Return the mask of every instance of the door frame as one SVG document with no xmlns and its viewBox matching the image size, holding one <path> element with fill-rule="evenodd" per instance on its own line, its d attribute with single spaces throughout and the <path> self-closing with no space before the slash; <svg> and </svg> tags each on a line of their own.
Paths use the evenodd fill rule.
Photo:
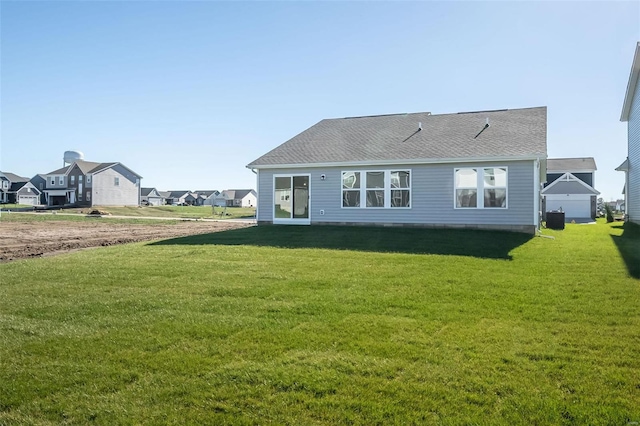
<svg viewBox="0 0 640 426">
<path fill-rule="evenodd" d="M 274 224 L 283 224 L 306 225 L 310 225 L 311 221 L 311 173 L 282 173 L 280 174 L 274 174 L 272 177 L 271 198 L 272 202 L 272 219 Z M 304 176 L 308 177 L 308 218 L 276 218 L 275 211 L 275 186 L 276 178 L 288 177 L 291 178 L 291 182 L 292 198 L 295 190 L 293 186 L 293 177 Z M 292 200 L 292 213 L 293 211 L 293 198 Z"/>
</svg>

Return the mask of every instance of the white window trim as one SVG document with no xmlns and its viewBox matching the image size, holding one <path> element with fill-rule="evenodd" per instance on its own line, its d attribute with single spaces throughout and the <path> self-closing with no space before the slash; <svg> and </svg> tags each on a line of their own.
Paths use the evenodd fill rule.
<svg viewBox="0 0 640 426">
<path fill-rule="evenodd" d="M 378 169 L 356 170 L 341 170 L 339 182 L 340 188 L 340 207 L 347 210 L 364 209 L 383 210 L 381 209 L 400 210 L 410 210 L 413 206 L 413 202 L 412 198 L 413 194 L 413 170 L 404 168 L 392 168 L 390 169 Z M 366 207 L 366 190 L 384 190 L 384 207 Z M 391 207 L 391 190 L 409 190 L 409 207 Z M 371 188 L 366 188 L 366 174 L 369 172 L 384 172 L 384 183 L 385 187 L 377 189 Z M 391 188 L 391 172 L 409 172 L 409 188 Z M 342 178 L 344 173 L 355 173 L 360 172 L 360 188 L 356 189 L 344 189 Z M 343 205 L 344 191 L 355 191 L 360 190 L 360 207 L 346 207 Z"/>
<path fill-rule="evenodd" d="M 455 167 L 453 171 L 453 206 L 455 210 L 476 210 L 480 209 L 495 210 L 507 210 L 509 207 L 509 170 L 508 166 L 470 166 L 466 167 Z M 487 169 L 497 169 L 495 168 L 506 169 L 506 184 L 505 188 L 506 196 L 505 194 L 506 200 L 505 207 L 484 207 L 484 170 Z M 456 172 L 463 169 L 474 169 L 476 172 L 476 176 L 477 180 L 475 188 L 477 192 L 476 207 L 457 207 L 457 189 L 473 189 L 465 187 L 459 188 L 456 185 Z M 497 187 L 494 189 L 500 189 L 504 187 Z"/>
<path fill-rule="evenodd" d="M 312 213 L 311 204 L 311 181 L 312 181 L 310 173 L 285 173 L 283 174 L 275 174 L 272 176 L 271 197 L 270 196 L 272 207 L 272 223 L 277 224 L 303 224 L 310 225 Z M 307 176 L 309 185 L 308 189 L 309 205 L 309 218 L 275 218 L 275 180 L 279 177 L 287 177 L 291 179 L 291 184 L 293 184 L 292 180 L 294 176 Z M 291 197 L 293 197 L 293 193 L 292 191 Z"/>
<path fill-rule="evenodd" d="M 58 183 L 60 185 L 64 185 L 64 178 L 63 176 L 59 176 Z"/>
</svg>

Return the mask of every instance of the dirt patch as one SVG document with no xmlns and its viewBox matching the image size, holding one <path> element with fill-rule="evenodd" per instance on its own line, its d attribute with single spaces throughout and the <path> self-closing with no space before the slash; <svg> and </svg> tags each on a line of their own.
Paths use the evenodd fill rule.
<svg viewBox="0 0 640 426">
<path fill-rule="evenodd" d="M 0 262 L 5 262 L 13 260 L 57 254 L 84 248 L 114 245 L 142 241 L 165 239 L 191 235 L 216 232 L 233 229 L 243 228 L 251 225 L 246 223 L 226 222 L 187 221 L 174 224 L 126 224 L 110 223 L 108 219 L 96 219 L 96 221 L 87 223 L 81 222 L 50 221 L 38 222 L 0 222 Z"/>
</svg>

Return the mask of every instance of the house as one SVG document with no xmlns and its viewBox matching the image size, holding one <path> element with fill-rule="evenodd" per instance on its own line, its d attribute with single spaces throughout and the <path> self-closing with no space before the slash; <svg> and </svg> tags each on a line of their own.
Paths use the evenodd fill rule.
<svg viewBox="0 0 640 426">
<path fill-rule="evenodd" d="M 200 200 L 201 200 L 199 205 L 215 205 L 215 201 L 216 197 L 220 194 L 220 192 L 216 190 L 198 190 L 194 192 L 199 196 Z"/>
<path fill-rule="evenodd" d="M 141 205 L 158 206 L 164 205 L 164 197 L 154 188 L 141 188 L 140 197 L 140 201 Z"/>
<path fill-rule="evenodd" d="M 0 203 L 12 203 L 26 205 L 39 205 L 41 192 L 31 183 L 29 179 L 9 172 L 0 172 Z"/>
<path fill-rule="evenodd" d="M 216 205 L 219 205 L 229 207 L 255 207 L 257 204 L 257 194 L 255 190 L 251 189 L 236 189 L 234 190 L 223 190 L 218 199 Z M 221 203 L 224 201 L 224 204 Z"/>
<path fill-rule="evenodd" d="M 547 180 L 541 193 L 543 198 L 543 215 L 550 211 L 564 211 L 566 220 L 573 220 L 595 219 L 597 207 L 597 197 L 600 193 L 594 189 L 596 165 L 593 157 L 584 158 L 560 158 L 547 160 Z"/>
<path fill-rule="evenodd" d="M 431 115 L 427 112 L 419 113 L 324 119 L 246 166 L 257 173 L 258 193 L 257 219 L 259 224 L 363 224 L 496 229 L 534 233 L 540 224 L 540 190 L 546 176 L 546 107 Z"/>
<path fill-rule="evenodd" d="M 197 194 L 193 194 L 190 190 L 174 190 L 172 191 L 168 191 L 168 195 L 167 200 L 171 200 L 166 204 L 179 205 L 195 205 L 197 198 Z"/>
<path fill-rule="evenodd" d="M 93 162 L 77 159 L 69 165 L 45 174 L 45 187 L 44 191 L 48 206 L 74 205 L 79 206 L 139 206 L 140 188 L 140 182 L 141 176 L 119 162 L 105 163 Z"/>
<path fill-rule="evenodd" d="M 29 180 L 40 192 L 40 198 L 38 204 L 42 205 L 46 205 L 47 203 L 46 195 L 44 191 L 46 187 L 46 182 L 47 180 L 45 174 L 37 174 Z"/>
<path fill-rule="evenodd" d="M 635 54 L 633 60 L 625 96 L 620 121 L 627 122 L 628 136 L 628 141 L 627 158 L 616 170 L 625 172 L 625 209 L 628 220 L 635 223 L 640 224 L 640 88 L 639 90 L 640 82 L 639 78 L 640 72 L 640 41 L 636 46 Z"/>
</svg>

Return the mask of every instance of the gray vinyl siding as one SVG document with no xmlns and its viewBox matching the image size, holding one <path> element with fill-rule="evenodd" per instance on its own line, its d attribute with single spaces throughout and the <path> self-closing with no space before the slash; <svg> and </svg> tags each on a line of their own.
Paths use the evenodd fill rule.
<svg viewBox="0 0 640 426">
<path fill-rule="evenodd" d="M 139 193 L 140 189 L 139 182 L 137 184 L 137 176 L 125 168 L 120 165 L 116 165 L 105 170 L 93 174 L 92 179 L 92 205 L 108 206 L 110 205 L 114 206 L 139 205 Z M 115 177 L 119 177 L 119 185 L 115 187 L 114 182 Z"/>
<path fill-rule="evenodd" d="M 534 202 L 534 161 L 519 161 L 514 162 L 415 165 L 409 166 L 359 167 L 335 167 L 300 169 L 261 169 L 258 174 L 258 222 L 269 222 L 273 221 L 273 174 L 310 174 L 310 223 L 366 223 L 480 225 L 535 225 Z M 411 208 L 342 208 L 341 171 L 365 171 L 367 170 L 411 170 Z M 476 209 L 454 209 L 454 169 L 461 167 L 508 167 L 508 208 Z M 322 174 L 326 175 L 325 181 L 320 178 Z M 324 210 L 324 215 L 320 215 L 320 210 Z"/>
<path fill-rule="evenodd" d="M 628 125 L 628 185 L 626 197 L 626 206 L 629 219 L 634 222 L 640 224 L 640 86 L 640 79 L 638 79 L 629 116 Z"/>
</svg>

